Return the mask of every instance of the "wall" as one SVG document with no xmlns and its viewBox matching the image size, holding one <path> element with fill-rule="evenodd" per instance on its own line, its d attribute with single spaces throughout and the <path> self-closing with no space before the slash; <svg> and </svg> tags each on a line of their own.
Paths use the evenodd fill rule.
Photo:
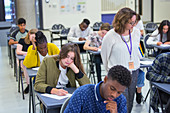
<svg viewBox="0 0 170 113">
<path fill-rule="evenodd" d="M 143 11 L 142 20 L 145 21 L 151 21 L 151 0 L 143 0 L 143 8 L 142 6 Z"/>
<path fill-rule="evenodd" d="M 26 27 L 28 30 L 34 28 L 36 28 L 36 24 L 35 13 L 35 0 L 17 0 L 17 19 L 22 17 L 23 18 L 27 19 L 26 20 Z"/>
<path fill-rule="evenodd" d="M 166 19 L 169 20 L 170 20 L 170 13 L 169 15 L 170 7 L 170 0 L 154 0 L 154 22 L 161 22 L 161 21 Z"/>
<path fill-rule="evenodd" d="M 43 19 L 44 29 L 48 29 L 52 27 L 53 24 L 61 23 L 62 24 L 66 27 L 70 27 L 74 25 L 79 24 L 84 18 L 88 18 L 91 22 L 91 26 L 92 25 L 97 21 L 101 21 L 101 1 L 99 0 L 86 0 L 86 13 L 82 13 L 74 14 L 76 13 L 61 14 L 59 10 L 59 0 L 50 0 L 50 2 L 49 3 L 45 3 L 45 0 L 43 0 Z"/>
</svg>

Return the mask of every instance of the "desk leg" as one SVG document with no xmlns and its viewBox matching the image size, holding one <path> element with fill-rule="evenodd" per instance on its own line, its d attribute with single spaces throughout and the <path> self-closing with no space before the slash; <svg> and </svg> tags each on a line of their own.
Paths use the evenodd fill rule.
<svg viewBox="0 0 170 113">
<path fill-rule="evenodd" d="M 13 58 L 14 62 L 14 76 L 16 77 L 16 81 L 18 81 L 17 70 L 17 65 L 16 60 L 15 49 L 13 49 L 13 56 L 14 60 Z"/>
<path fill-rule="evenodd" d="M 162 113 L 166 113 L 165 112 L 163 109 L 163 104 L 162 104 L 159 92 L 160 91 L 156 88 L 158 94 L 160 105 L 161 105 Z"/>
<path fill-rule="evenodd" d="M 33 113 L 35 113 L 35 96 L 33 86 L 32 77 L 30 77 L 29 84 L 30 82 L 29 86 L 30 84 L 29 89 L 29 113 L 31 113 L 31 99 L 32 101 L 32 107 Z"/>
<path fill-rule="evenodd" d="M 95 75 L 94 68 L 94 64 L 93 63 L 94 59 L 94 55 L 90 54 L 91 62 L 88 64 L 90 64 L 90 68 L 89 79 L 91 78 L 91 74 L 94 76 L 92 77 L 94 82 L 94 84 L 96 84 L 95 77 L 94 73 Z"/>
</svg>

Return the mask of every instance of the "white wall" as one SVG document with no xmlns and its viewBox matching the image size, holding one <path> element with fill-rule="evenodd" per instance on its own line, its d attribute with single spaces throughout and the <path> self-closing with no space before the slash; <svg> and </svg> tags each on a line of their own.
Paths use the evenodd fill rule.
<svg viewBox="0 0 170 113">
<path fill-rule="evenodd" d="M 49 3 L 45 3 L 45 0 L 43 0 L 43 23 L 44 29 L 48 29 L 52 27 L 53 24 L 61 23 L 62 24 L 66 27 L 70 27 L 74 25 L 76 25 L 80 23 L 81 23 L 84 18 L 88 18 L 90 21 L 92 26 L 96 21 L 101 21 L 101 0 L 86 0 L 86 12 L 84 13 L 78 13 L 74 14 L 76 13 L 61 14 L 59 10 L 59 0 L 50 0 L 50 2 Z"/>
<path fill-rule="evenodd" d="M 154 0 L 154 22 L 161 22 L 161 21 L 166 19 L 169 20 L 170 20 L 170 13 L 169 15 L 170 7 L 170 0 Z"/>
<path fill-rule="evenodd" d="M 142 5 L 143 12 L 142 19 L 144 21 L 151 21 L 151 0 L 143 0 L 143 5 L 142 3 L 143 7 Z M 157 1 L 159 0 L 154 0 Z"/>
<path fill-rule="evenodd" d="M 26 19 L 26 29 L 29 29 L 27 30 L 34 28 L 36 28 L 36 24 L 35 9 L 35 0 L 17 0 L 17 19 L 20 18 L 21 18 L 21 17 Z"/>
</svg>

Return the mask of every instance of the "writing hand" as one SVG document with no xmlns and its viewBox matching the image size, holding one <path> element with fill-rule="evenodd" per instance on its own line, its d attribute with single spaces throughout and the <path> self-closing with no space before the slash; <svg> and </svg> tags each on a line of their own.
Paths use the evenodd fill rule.
<svg viewBox="0 0 170 113">
<path fill-rule="evenodd" d="M 51 94 L 55 94 L 59 96 L 63 96 L 69 93 L 67 92 L 69 91 L 67 91 L 63 89 L 58 89 L 54 88 L 51 90 Z"/>
<path fill-rule="evenodd" d="M 159 46 L 164 43 L 160 42 L 157 42 L 157 45 Z"/>
</svg>

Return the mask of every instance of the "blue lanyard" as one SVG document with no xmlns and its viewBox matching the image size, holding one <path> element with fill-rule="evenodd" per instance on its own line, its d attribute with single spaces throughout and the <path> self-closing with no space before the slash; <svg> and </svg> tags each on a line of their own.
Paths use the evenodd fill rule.
<svg viewBox="0 0 170 113">
<path fill-rule="evenodd" d="M 129 29 L 129 33 L 130 43 L 130 49 L 125 39 L 123 38 L 122 38 L 123 36 L 121 34 L 121 37 L 123 41 L 124 41 L 128 49 L 128 50 L 130 57 L 131 60 L 132 49 L 132 46 L 131 33 Z"/>
</svg>

